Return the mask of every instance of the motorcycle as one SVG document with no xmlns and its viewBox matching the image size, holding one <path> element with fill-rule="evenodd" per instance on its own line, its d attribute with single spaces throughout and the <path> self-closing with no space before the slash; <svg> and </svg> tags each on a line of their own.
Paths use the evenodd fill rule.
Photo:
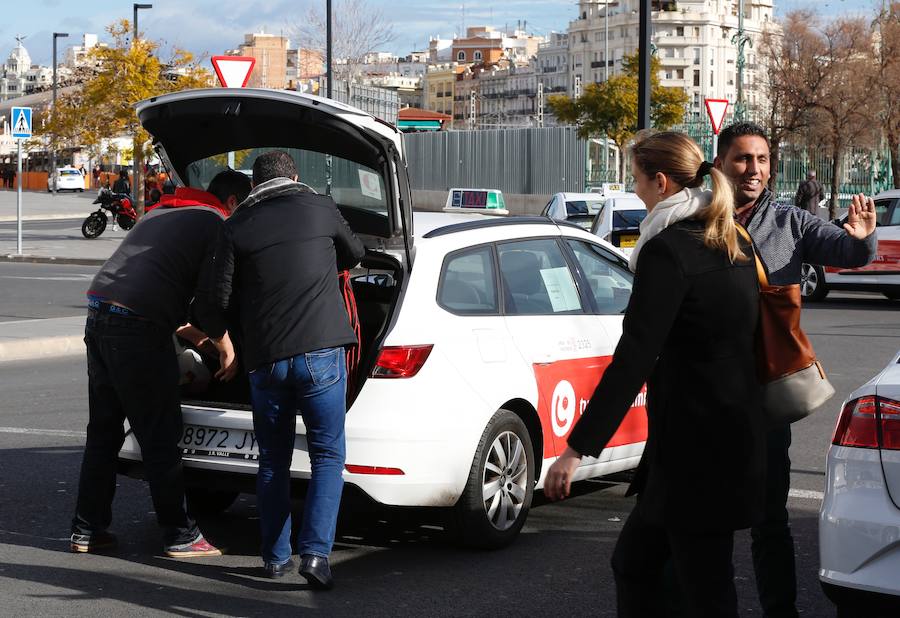
<svg viewBox="0 0 900 618">
<path fill-rule="evenodd" d="M 131 197 L 127 194 L 115 193 L 107 188 L 101 188 L 93 204 L 100 204 L 99 208 L 88 216 L 82 224 L 82 233 L 85 238 L 90 239 L 99 237 L 106 228 L 109 218 L 104 210 L 108 210 L 116 223 L 122 230 L 127 231 L 133 227 L 138 219 L 132 203 Z"/>
</svg>

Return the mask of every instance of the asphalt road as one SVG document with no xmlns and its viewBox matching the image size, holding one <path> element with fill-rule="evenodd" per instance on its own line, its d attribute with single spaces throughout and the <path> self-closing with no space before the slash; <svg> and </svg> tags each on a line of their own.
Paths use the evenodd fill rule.
<svg viewBox="0 0 900 618">
<path fill-rule="evenodd" d="M 499 552 L 458 550 L 442 533 L 435 518 L 414 510 L 372 514 L 343 510 L 333 562 L 338 587 L 329 594 L 313 593 L 296 574 L 274 582 L 259 577 L 257 515 L 253 496 L 245 496 L 221 517 L 200 521 L 205 534 L 227 553 L 222 558 L 176 561 L 163 557 L 147 488 L 141 482 L 120 478 L 112 529 L 120 536 L 121 548 L 105 557 L 68 554 L 68 528 L 75 498 L 87 405 L 84 360 L 78 357 L 61 360 L 0 365 L 4 387 L 0 405 L 0 611 L 3 615 L 82 616 L 255 616 L 297 610 L 326 615 L 579 615 L 614 616 L 615 594 L 608 561 L 618 532 L 633 504 L 622 481 L 579 483 L 578 496 L 557 504 L 544 504 L 539 498 L 517 543 Z M 900 315 L 897 304 L 873 296 L 842 296 L 804 311 L 804 324 L 839 394 L 814 416 L 794 426 L 791 514 L 797 549 L 800 609 L 805 616 L 833 616 L 833 610 L 818 588 L 817 512 L 824 479 L 822 465 L 841 398 L 880 369 L 900 345 Z M 736 535 L 735 557 L 736 579 L 742 615 L 760 615 L 754 589 L 747 532 Z M 90 268 L 28 266 L 21 271 L 0 263 L 0 276 L 88 275 Z M 27 285 L 36 299 L 61 285 L 77 287 L 78 282 L 37 279 Z M 9 294 L 0 296 L 0 315 L 11 314 Z M 37 308 L 17 311 L 37 315 Z"/>
<path fill-rule="evenodd" d="M 0 262 L 0 288 L 2 295 L 0 302 L 0 322 L 29 319 L 62 317 L 85 314 L 86 309 L 85 293 L 99 266 L 86 266 Z M 1 223 L 0 230 L 5 226 Z"/>
</svg>

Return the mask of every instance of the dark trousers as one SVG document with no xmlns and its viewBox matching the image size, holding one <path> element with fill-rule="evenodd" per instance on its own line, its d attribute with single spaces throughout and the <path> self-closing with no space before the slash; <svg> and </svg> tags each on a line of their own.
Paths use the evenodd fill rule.
<svg viewBox="0 0 900 618">
<path fill-rule="evenodd" d="M 616 584 L 618 617 L 623 618 L 653 618 L 666 616 L 667 612 L 664 572 L 668 564 L 674 573 L 678 589 L 678 600 L 685 615 L 693 618 L 720 617 L 734 618 L 738 616 L 732 561 L 733 532 L 722 532 L 698 534 L 675 531 L 645 521 L 636 507 L 629 516 L 618 539 L 612 558 L 612 565 Z"/>
<path fill-rule="evenodd" d="M 796 608 L 796 580 L 794 546 L 789 524 L 788 513 L 786 504 L 790 485 L 790 466 L 789 449 L 791 442 L 790 425 L 768 431 L 767 438 L 767 456 L 765 520 L 751 529 L 752 554 L 758 593 L 764 616 L 768 618 L 792 618 L 798 616 Z"/>
<path fill-rule="evenodd" d="M 127 419 L 141 449 L 144 467 L 159 525 L 163 528 L 165 545 L 188 543 L 197 538 L 199 530 L 186 511 L 181 453 L 178 445 L 182 424 L 178 387 L 178 369 L 171 333 L 147 320 L 108 314 L 90 309 L 85 330 L 89 384 L 89 420 L 85 450 L 82 464 L 76 513 L 72 523 L 73 534 L 88 534 L 108 528 L 112 519 L 111 507 L 116 485 L 117 455 L 124 439 L 123 422 Z"/>
</svg>

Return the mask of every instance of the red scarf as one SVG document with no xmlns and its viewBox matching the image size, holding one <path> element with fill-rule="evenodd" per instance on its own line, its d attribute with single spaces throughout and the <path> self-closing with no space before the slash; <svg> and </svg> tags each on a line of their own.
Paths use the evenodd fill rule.
<svg viewBox="0 0 900 618">
<path fill-rule="evenodd" d="M 217 197 L 208 192 L 190 187 L 178 187 L 174 194 L 165 194 L 161 196 L 158 206 L 174 208 L 196 206 L 203 206 L 211 208 L 219 212 L 226 218 L 230 215 L 229 211 L 224 207 Z"/>
</svg>

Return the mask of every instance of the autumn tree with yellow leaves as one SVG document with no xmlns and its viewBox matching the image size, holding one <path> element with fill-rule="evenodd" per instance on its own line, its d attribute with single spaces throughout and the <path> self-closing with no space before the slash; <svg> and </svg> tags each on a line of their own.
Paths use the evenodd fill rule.
<svg viewBox="0 0 900 618">
<path fill-rule="evenodd" d="M 189 51 L 174 49 L 167 61 L 160 60 L 158 43 L 140 37 L 132 43 L 132 25 L 126 18 L 109 25 L 107 31 L 112 39 L 108 47 L 94 47 L 89 56 L 98 68 L 80 87 L 58 98 L 56 107 L 38 133 L 49 139 L 52 148 L 71 146 L 85 147 L 96 157 L 103 139 L 124 135 L 134 135 L 134 185 L 140 187 L 140 177 L 145 156 L 149 154 L 149 136 L 140 125 L 133 106 L 141 100 L 171 92 L 212 86 L 211 74 L 201 67 Z M 143 191 L 137 191 L 137 208 L 139 216 L 143 214 Z"/>
</svg>

